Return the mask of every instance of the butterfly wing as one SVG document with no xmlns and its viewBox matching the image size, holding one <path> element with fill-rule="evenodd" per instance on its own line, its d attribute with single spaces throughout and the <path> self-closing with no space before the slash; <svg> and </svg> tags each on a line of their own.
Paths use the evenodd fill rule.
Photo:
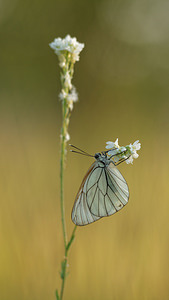
<svg viewBox="0 0 169 300">
<path fill-rule="evenodd" d="M 129 198 L 129 189 L 126 181 L 120 172 L 117 168 L 117 167 L 112 164 L 110 164 L 106 169 L 106 170 L 109 180 L 108 184 L 111 191 L 112 199 L 112 200 L 114 204 L 116 208 L 117 206 L 117 210 L 119 210 L 118 208 L 120 205 L 120 209 L 122 208 L 121 205 L 125 206 L 128 202 Z M 113 196 L 114 193 L 114 198 Z M 117 200 L 117 205 L 116 203 Z"/>
<path fill-rule="evenodd" d="M 71 218 L 72 216 L 72 221 L 77 225 L 81 226 L 82 225 L 86 225 L 96 221 L 96 220 L 100 219 L 100 216 L 96 216 L 91 213 L 87 200 L 88 196 L 87 197 L 89 187 L 93 185 L 93 187 L 95 183 L 100 174 L 100 169 L 99 164 L 97 161 L 92 164 L 84 178 L 77 194 L 73 208 Z"/>
<path fill-rule="evenodd" d="M 92 181 L 90 178 L 87 184 L 87 188 L 86 199 L 88 204 L 89 210 L 91 214 L 101 218 L 102 217 L 109 216 L 115 213 L 124 207 L 128 203 L 129 195 L 129 190 L 126 182 L 124 178 L 116 167 L 112 164 L 108 165 L 103 168 L 100 167 L 100 173 L 95 184 L 92 185 Z"/>
<path fill-rule="evenodd" d="M 119 171 L 113 164 L 109 164 L 108 166 L 104 166 L 103 163 L 96 161 L 91 166 L 83 180 L 77 195 L 74 206 L 72 212 L 72 221 L 77 225 L 86 225 L 106 216 L 109 216 L 115 213 L 125 206 L 128 202 L 129 194 L 129 190 L 126 182 L 124 178 Z"/>
</svg>

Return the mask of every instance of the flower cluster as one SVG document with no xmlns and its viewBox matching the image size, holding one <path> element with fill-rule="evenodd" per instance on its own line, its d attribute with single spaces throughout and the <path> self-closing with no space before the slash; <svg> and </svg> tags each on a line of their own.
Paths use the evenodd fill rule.
<svg viewBox="0 0 169 300">
<path fill-rule="evenodd" d="M 53 42 L 48 45 L 53 49 L 59 60 L 59 65 L 61 68 L 61 81 L 62 87 L 61 92 L 59 95 L 60 100 L 62 101 L 63 107 L 63 112 L 65 119 L 65 128 L 64 133 L 66 142 L 69 139 L 68 128 L 70 113 L 73 109 L 73 103 L 78 101 L 78 95 L 76 91 L 76 88 L 72 85 L 72 81 L 74 70 L 74 65 L 76 61 L 79 61 L 79 55 L 81 51 L 82 51 L 84 47 L 84 43 L 79 43 L 75 37 L 71 39 L 70 35 L 68 35 L 63 39 L 59 38 L 55 38 Z"/>
<path fill-rule="evenodd" d="M 73 103 L 77 101 L 78 99 L 78 95 L 77 95 L 75 87 L 71 83 L 73 75 L 74 69 L 74 65 L 76 61 L 79 61 L 79 55 L 81 51 L 82 51 L 84 47 L 84 43 L 79 43 L 75 37 L 71 39 L 70 35 L 68 35 L 63 39 L 59 38 L 55 38 L 53 42 L 48 45 L 53 49 L 59 60 L 59 64 L 62 70 L 61 76 L 62 86 L 62 90 L 59 96 L 60 99 L 66 101 L 69 109 L 72 110 L 73 108 Z"/>
<path fill-rule="evenodd" d="M 53 42 L 49 44 L 50 46 L 58 56 L 60 61 L 61 67 L 65 65 L 66 62 L 65 57 L 66 52 L 69 52 L 72 60 L 72 63 L 74 63 L 77 61 L 79 61 L 79 55 L 82 50 L 83 50 L 85 44 L 77 42 L 77 40 L 75 37 L 73 38 L 70 37 L 70 35 L 68 35 L 63 39 L 59 38 L 55 38 Z"/>
<path fill-rule="evenodd" d="M 132 163 L 133 163 L 133 158 L 137 159 L 139 155 L 138 155 L 137 151 L 140 150 L 141 146 L 141 143 L 139 143 L 139 140 L 136 141 L 132 144 L 124 146 L 119 146 L 118 141 L 118 137 L 115 142 L 111 142 L 111 141 L 106 142 L 106 149 L 110 149 L 107 153 L 114 161 L 115 162 L 126 161 L 127 164 Z"/>
</svg>

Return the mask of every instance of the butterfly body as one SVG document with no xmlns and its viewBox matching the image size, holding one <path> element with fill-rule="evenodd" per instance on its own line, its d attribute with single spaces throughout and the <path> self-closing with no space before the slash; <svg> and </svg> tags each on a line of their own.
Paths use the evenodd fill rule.
<svg viewBox="0 0 169 300">
<path fill-rule="evenodd" d="M 94 156 L 94 157 L 96 160 L 97 161 L 103 163 L 104 166 L 110 165 L 109 164 L 114 161 L 112 161 L 108 158 L 107 157 L 106 153 L 104 152 L 100 153 L 96 153 Z"/>
<path fill-rule="evenodd" d="M 72 211 L 72 220 L 75 224 L 80 226 L 89 224 L 98 220 L 103 217 L 109 216 L 115 213 L 125 206 L 128 202 L 129 196 L 129 191 L 128 186 L 124 178 L 119 171 L 112 160 L 108 158 L 106 152 L 98 153 L 94 154 L 95 162 L 91 166 L 88 171 L 83 180 L 76 197 L 74 205 Z"/>
</svg>

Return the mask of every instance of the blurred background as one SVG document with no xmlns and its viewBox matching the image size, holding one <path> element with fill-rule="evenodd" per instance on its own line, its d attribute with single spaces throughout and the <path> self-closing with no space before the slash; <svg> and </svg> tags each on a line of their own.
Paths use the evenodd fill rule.
<svg viewBox="0 0 169 300">
<path fill-rule="evenodd" d="M 88 0 L 84 1 L 74 0 L 40 1 L 0 0 L 0 71 L 0 206 L 0 299 L 35 300 L 55 299 L 55 289 L 60 287 L 60 263 L 63 258 L 63 242 L 60 217 L 59 190 L 59 174 L 61 107 L 58 97 L 60 90 L 58 59 L 48 45 L 56 37 L 64 37 L 68 34 L 86 44 L 76 65 L 73 82 L 79 94 L 79 102 L 74 106 L 69 129 L 71 143 L 93 154 L 104 150 L 106 141 L 114 141 L 118 136 L 120 145 L 125 145 L 138 139 L 142 144 L 139 158 L 131 165 L 122 164 L 118 167 L 128 182 L 130 193 L 130 200 L 128 205 L 118 214 L 95 223 L 78 229 L 75 240 L 70 251 L 69 264 L 69 275 L 67 279 L 64 299 L 82 300 L 91 299 L 146 300 L 169 299 L 168 279 L 169 275 L 168 265 L 169 235 L 168 221 L 169 199 L 168 185 L 169 177 L 168 140 L 169 124 L 169 4 L 167 0 L 142 1 Z M 66 217 L 69 237 L 74 227 L 70 216 L 75 197 L 82 179 L 93 160 L 68 151 L 65 184 Z"/>
</svg>

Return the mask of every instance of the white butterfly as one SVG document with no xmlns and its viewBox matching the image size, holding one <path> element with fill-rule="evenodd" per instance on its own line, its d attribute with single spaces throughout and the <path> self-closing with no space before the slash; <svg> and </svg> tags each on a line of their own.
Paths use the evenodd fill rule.
<svg viewBox="0 0 169 300">
<path fill-rule="evenodd" d="M 113 162 L 110 158 L 107 157 L 107 151 L 101 153 L 97 153 L 93 156 L 76 147 L 71 145 L 73 147 L 81 151 L 82 152 L 78 152 L 73 150 L 70 151 L 77 153 L 94 157 L 96 161 L 92 164 L 84 178 L 78 191 L 72 211 L 72 215 L 71 215 L 73 223 L 80 226 L 89 224 L 98 220 L 103 217 L 109 216 L 115 213 L 124 207 L 128 203 L 129 195 L 129 191 L 128 186 L 124 178 L 116 167 L 117 163 Z"/>
</svg>

